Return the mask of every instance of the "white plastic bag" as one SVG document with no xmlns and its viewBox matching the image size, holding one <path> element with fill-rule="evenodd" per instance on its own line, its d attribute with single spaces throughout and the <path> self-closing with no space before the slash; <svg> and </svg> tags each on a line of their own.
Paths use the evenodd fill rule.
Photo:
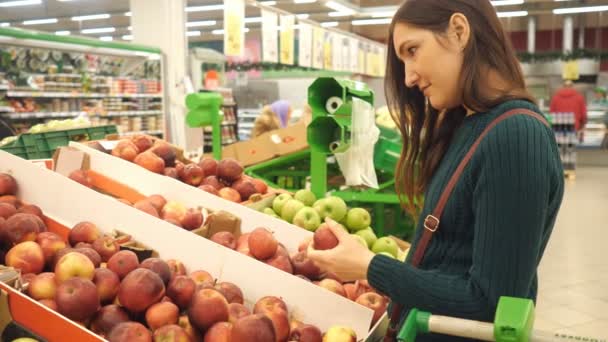
<svg viewBox="0 0 608 342">
<path fill-rule="evenodd" d="M 373 107 L 367 102 L 357 98 L 353 98 L 351 132 L 351 144 L 346 152 L 334 154 L 348 186 L 359 186 L 363 185 L 374 189 L 378 189 L 378 181 L 374 166 L 374 147 L 379 137 L 380 132 L 375 123 L 375 115 Z"/>
</svg>

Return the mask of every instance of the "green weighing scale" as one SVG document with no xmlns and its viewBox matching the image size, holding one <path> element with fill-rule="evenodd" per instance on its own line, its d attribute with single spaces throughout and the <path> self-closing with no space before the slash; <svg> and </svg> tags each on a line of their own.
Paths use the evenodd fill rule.
<svg viewBox="0 0 608 342">
<path fill-rule="evenodd" d="M 501 297 L 497 307 L 494 323 L 483 322 L 435 315 L 415 309 L 411 310 L 397 336 L 397 340 L 401 342 L 415 342 L 417 335 L 432 333 L 468 338 L 486 341 L 509 342 L 548 342 L 571 341 L 606 342 L 606 339 L 591 338 L 558 333 L 550 333 L 533 329 L 535 314 L 534 303 L 529 299 L 525 299 L 509 297 Z"/>
<path fill-rule="evenodd" d="M 221 124 L 223 120 L 223 112 L 220 110 L 223 103 L 223 96 L 216 92 L 203 91 L 203 92 L 189 94 L 186 98 L 186 106 L 189 110 L 186 117 L 186 122 L 189 127 L 196 128 L 200 128 L 208 126 L 212 126 L 212 149 L 213 157 L 217 160 L 221 160 L 222 150 L 222 145 Z"/>
</svg>

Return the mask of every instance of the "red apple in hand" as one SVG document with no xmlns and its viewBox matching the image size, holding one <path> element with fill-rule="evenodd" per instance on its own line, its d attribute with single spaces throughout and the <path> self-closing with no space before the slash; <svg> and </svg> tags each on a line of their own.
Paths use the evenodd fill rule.
<svg viewBox="0 0 608 342">
<path fill-rule="evenodd" d="M 196 327 L 202 330 L 206 330 L 216 323 L 227 321 L 229 317 L 228 308 L 228 302 L 222 294 L 216 290 L 207 288 L 197 290 L 193 297 L 188 310 L 188 316 L 191 323 Z"/>
<path fill-rule="evenodd" d="M 250 252 L 256 259 L 260 260 L 264 260 L 274 256 L 277 251 L 278 246 L 278 242 L 274 237 L 271 232 L 264 228 L 255 228 L 250 234 L 248 238 L 248 244 Z"/>
<path fill-rule="evenodd" d="M 335 235 L 331 230 L 327 224 L 322 224 L 315 232 L 313 236 L 314 245 L 313 245 L 315 249 L 320 250 L 326 250 L 331 249 L 337 246 L 339 241 Z"/>
<path fill-rule="evenodd" d="M 361 295 L 356 299 L 356 302 L 373 310 L 374 312 L 372 322 L 373 326 L 382 316 L 386 311 L 388 303 L 386 299 L 377 293 L 369 292 Z"/>
<path fill-rule="evenodd" d="M 221 231 L 214 234 L 210 239 L 212 241 L 231 249 L 235 250 L 236 248 L 236 240 L 233 234 L 230 232 L 225 231 Z"/>
</svg>

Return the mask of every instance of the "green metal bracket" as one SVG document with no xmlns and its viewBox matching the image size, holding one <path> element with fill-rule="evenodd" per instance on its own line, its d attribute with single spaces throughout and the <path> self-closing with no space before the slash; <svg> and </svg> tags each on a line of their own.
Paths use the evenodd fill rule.
<svg viewBox="0 0 608 342">
<path fill-rule="evenodd" d="M 429 321 L 431 314 L 427 312 L 421 311 L 417 309 L 411 309 L 402 327 L 397 336 L 397 340 L 400 342 L 415 342 L 416 338 L 419 333 L 424 334 L 429 333 Z"/>
<path fill-rule="evenodd" d="M 533 326 L 535 316 L 534 305 L 533 301 L 529 299 L 516 298 L 510 297 L 501 297 L 498 304 L 494 324 L 494 334 L 497 342 L 516 342 L 529 341 L 530 336 Z"/>
<path fill-rule="evenodd" d="M 223 114 L 220 109 L 223 102 L 223 98 L 221 94 L 214 92 L 201 92 L 189 94 L 186 98 L 186 106 L 189 110 L 186 117 L 186 122 L 189 127 L 199 127 L 212 126 L 212 147 L 213 155 L 216 160 L 220 160 L 222 155 L 221 132 L 221 124 L 223 120 Z"/>
</svg>

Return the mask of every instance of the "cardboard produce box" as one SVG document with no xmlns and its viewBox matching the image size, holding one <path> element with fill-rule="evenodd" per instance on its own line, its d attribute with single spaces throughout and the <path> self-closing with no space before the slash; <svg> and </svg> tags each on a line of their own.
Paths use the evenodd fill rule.
<svg viewBox="0 0 608 342">
<path fill-rule="evenodd" d="M 169 177 L 151 172 L 135 164 L 90 148 L 82 144 L 73 142 L 70 147 L 78 150 L 82 153 L 79 157 L 74 151 L 68 151 L 72 155 L 86 161 L 78 162 L 65 162 L 71 166 L 64 168 L 59 157 L 56 164 L 56 170 L 66 176 L 81 165 L 95 172 L 90 176 L 97 177 L 105 177 L 104 182 L 113 182 L 117 186 L 112 187 L 119 195 L 133 203 L 148 196 L 159 193 L 168 199 L 180 202 L 188 207 L 202 207 L 212 211 L 224 210 L 241 218 L 242 222 L 241 228 L 242 232 L 249 232 L 259 227 L 265 227 L 272 230 L 278 241 L 284 244 L 290 253 L 296 252 L 299 244 L 304 240 L 312 236 L 311 232 L 237 203 L 229 201 Z M 60 157 L 64 148 L 59 151 Z M 112 193 L 115 197 L 117 193 Z"/>
<path fill-rule="evenodd" d="M 288 306 L 291 317 L 317 326 L 324 331 L 335 325 L 350 326 L 361 339 L 368 335 L 373 311 L 297 277 L 292 276 L 239 253 L 154 217 L 81 185 L 57 173 L 36 166 L 16 156 L 0 151 L 0 171 L 14 175 L 19 185 L 18 197 L 26 202 L 38 205 L 48 217 L 54 220 L 59 227 L 50 226 L 49 230 L 65 229 L 85 220 L 93 222 L 106 233 L 115 230 L 128 234 L 143 245 L 152 247 L 164 259 L 176 259 L 182 261 L 189 272 L 199 269 L 206 270 L 219 280 L 237 284 L 243 292 L 248 307 L 264 296 L 273 295 L 284 299 Z M 27 311 L 30 316 L 30 329 L 51 341 L 66 341 L 65 336 L 83 336 L 77 341 L 93 341 L 94 336 L 75 323 L 62 319 L 60 315 L 19 293 L 13 293 L 20 302 L 16 310 Z M 196 201 L 201 198 L 193 195 L 203 193 L 194 188 L 184 189 L 185 185 L 169 178 L 145 171 L 143 175 L 123 168 L 127 166 L 138 167 L 117 158 L 110 158 L 118 163 L 123 179 L 142 178 L 174 193 L 188 193 L 185 198 Z M 244 222 L 251 221 L 250 226 L 268 226 L 268 217 L 255 215 L 253 211 L 233 202 Z M 63 340 L 51 334 L 45 321 L 47 316 L 55 318 L 54 324 L 61 328 Z M 92 168 L 99 161 L 93 155 L 90 160 Z M 46 312 L 46 316 L 37 316 L 31 313 Z M 279 231 L 283 228 L 273 227 Z M 214 197 L 212 201 L 220 201 Z"/>
</svg>

